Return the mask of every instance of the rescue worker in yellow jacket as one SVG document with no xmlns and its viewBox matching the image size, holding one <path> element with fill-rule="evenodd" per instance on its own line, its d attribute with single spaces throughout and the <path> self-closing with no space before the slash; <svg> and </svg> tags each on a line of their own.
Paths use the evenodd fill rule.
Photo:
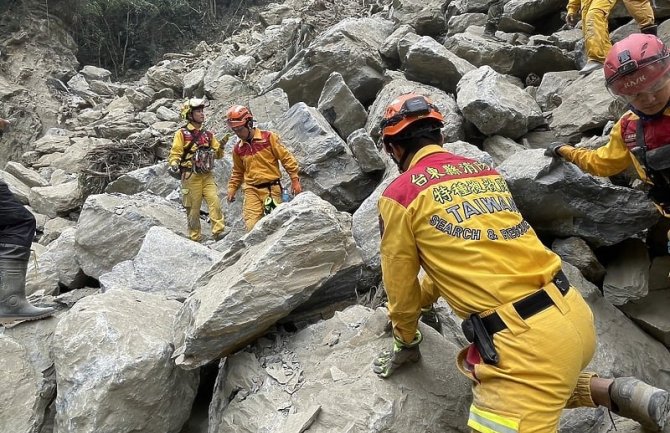
<svg viewBox="0 0 670 433">
<path fill-rule="evenodd" d="M 281 175 L 279 161 L 290 176 L 294 196 L 303 191 L 299 178 L 299 167 L 295 158 L 285 147 L 276 133 L 255 127 L 252 113 L 246 106 L 234 105 L 226 113 L 227 124 L 239 138 L 233 149 L 233 170 L 228 184 L 227 201 L 231 202 L 235 200 L 235 195 L 242 184 L 244 193 L 243 214 L 246 230 L 250 231 L 263 216 L 278 204 L 282 202 L 282 187 L 280 181 Z"/>
<path fill-rule="evenodd" d="M 580 71 L 581 75 L 587 75 L 602 67 L 606 55 L 611 47 L 611 42 L 609 37 L 608 20 L 611 9 L 616 5 L 616 0 L 568 0 L 566 22 L 569 26 L 574 27 L 579 20 L 578 15 L 581 8 L 582 31 L 584 36 L 585 49 L 588 61 Z M 657 29 L 654 19 L 654 14 L 649 0 L 623 0 L 628 11 L 638 24 L 642 33 L 656 35 Z"/>
<path fill-rule="evenodd" d="M 381 124 L 383 148 L 396 163 L 401 173 L 384 191 L 379 201 L 381 239 L 381 264 L 393 334 L 393 348 L 379 354 L 373 363 L 373 372 L 386 379 L 402 364 L 419 360 L 422 337 L 417 325 L 421 312 L 442 296 L 463 320 L 465 336 L 473 343 L 461 351 L 458 358 L 458 368 L 473 381 L 473 401 L 467 425 L 476 432 L 555 433 L 563 407 L 605 405 L 621 415 L 631 417 L 657 429 L 670 408 L 668 393 L 633 378 L 605 379 L 581 370 L 590 362 L 596 348 L 596 335 L 592 312 L 578 290 L 571 287 L 561 268 L 561 259 L 542 244 L 527 221 L 523 219 L 503 178 L 488 165 L 446 152 L 442 147 L 443 116 L 427 97 L 409 93 L 398 97 L 387 108 Z M 417 275 L 421 267 L 427 275 L 420 285 Z"/>
<path fill-rule="evenodd" d="M 654 35 L 634 34 L 613 45 L 605 61 L 604 70 L 607 87 L 613 95 L 623 99 L 629 104 L 629 110 L 621 116 L 610 133 L 609 143 L 595 150 L 576 148 L 565 143 L 552 143 L 546 151 L 546 155 L 562 157 L 595 176 L 611 176 L 621 172 L 633 165 L 640 178 L 647 184 L 649 197 L 665 217 L 670 217 L 670 49 Z"/>
<path fill-rule="evenodd" d="M 223 148 L 212 132 L 203 129 L 203 124 L 205 120 L 204 108 L 208 105 L 208 100 L 200 98 L 192 98 L 185 102 L 181 110 L 181 117 L 188 122 L 175 133 L 171 150 L 168 157 L 169 170 L 171 175 L 181 180 L 183 205 L 186 209 L 189 238 L 194 241 L 198 242 L 202 240 L 200 217 L 200 210 L 203 198 L 207 204 L 213 237 L 216 241 L 222 237 L 224 230 L 224 220 L 218 195 L 217 186 L 212 171 L 214 167 L 214 160 L 223 158 Z"/>
</svg>

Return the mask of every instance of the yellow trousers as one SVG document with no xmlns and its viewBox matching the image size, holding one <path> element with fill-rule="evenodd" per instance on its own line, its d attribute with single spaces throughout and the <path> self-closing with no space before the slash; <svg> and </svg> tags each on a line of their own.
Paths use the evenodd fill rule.
<svg viewBox="0 0 670 433">
<path fill-rule="evenodd" d="M 623 3 L 628 12 L 635 20 L 640 28 L 640 29 L 654 25 L 655 21 L 654 13 L 649 0 L 623 0 Z"/>
<path fill-rule="evenodd" d="M 524 320 L 520 317 L 511 303 L 495 309 L 509 328 L 495 334 L 494 342 L 500 357 L 499 365 L 489 365 L 482 362 L 476 350 L 471 345 L 462 350 L 457 361 L 459 370 L 473 381 L 473 401 L 470 411 L 468 425 L 474 432 L 499 433 L 519 432 L 524 433 L 556 433 L 562 409 L 566 407 L 595 407 L 590 392 L 590 380 L 596 374 L 582 371 L 594 356 L 596 344 L 596 334 L 592 312 L 580 293 L 574 287 L 563 297 L 554 284 L 550 283 L 544 288 L 556 304 Z M 430 306 L 437 298 L 436 289 L 431 279 L 427 277 L 421 281 L 422 297 L 422 306 Z"/>
<path fill-rule="evenodd" d="M 218 189 L 212 173 L 197 174 L 195 173 L 186 174 L 182 180 L 182 195 L 183 205 L 186 209 L 189 238 L 194 241 L 198 242 L 202 239 L 200 219 L 200 210 L 203 198 L 207 204 L 211 223 L 212 234 L 216 237 L 224 231 L 224 220 L 218 195 Z"/>
<path fill-rule="evenodd" d="M 582 29 L 584 37 L 586 55 L 587 59 L 603 63 L 608 52 L 612 45 L 609 37 L 608 22 L 608 17 L 612 8 L 615 4 L 617 0 L 586 0 L 582 2 Z"/>
<path fill-rule="evenodd" d="M 269 188 L 257 188 L 250 185 L 244 185 L 244 192 L 243 215 L 246 229 L 249 232 L 264 215 L 264 201 L 270 193 L 276 203 L 281 203 L 281 189 L 280 185 L 271 185 L 271 192 Z"/>
</svg>

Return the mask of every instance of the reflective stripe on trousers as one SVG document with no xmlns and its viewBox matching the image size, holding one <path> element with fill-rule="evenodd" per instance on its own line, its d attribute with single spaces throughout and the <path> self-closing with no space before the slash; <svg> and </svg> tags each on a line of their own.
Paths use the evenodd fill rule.
<svg viewBox="0 0 670 433">
<path fill-rule="evenodd" d="M 468 426 L 478 432 L 487 433 L 514 433 L 518 432 L 519 424 L 519 419 L 515 418 L 507 418 L 500 415 L 477 408 L 475 405 L 471 405 L 468 422 Z"/>
</svg>

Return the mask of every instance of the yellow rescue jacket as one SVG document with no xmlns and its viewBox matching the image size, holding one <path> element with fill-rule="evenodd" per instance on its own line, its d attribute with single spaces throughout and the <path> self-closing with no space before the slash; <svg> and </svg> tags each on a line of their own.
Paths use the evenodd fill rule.
<svg viewBox="0 0 670 433">
<path fill-rule="evenodd" d="M 429 145 L 419 150 L 413 158 L 408 169 L 390 184 L 379 199 L 380 227 L 382 231 L 381 248 L 381 262 L 384 286 L 388 296 L 389 313 L 397 336 L 408 342 L 414 338 L 421 307 L 421 290 L 417 275 L 421 266 L 440 294 L 450 305 L 459 317 L 466 318 L 473 313 L 483 312 L 523 298 L 549 283 L 561 267 L 561 259 L 542 244 L 529 224 L 521 215 L 503 178 L 488 165 L 446 152 L 439 145 Z"/>
<path fill-rule="evenodd" d="M 569 146 L 561 147 L 560 152 L 565 159 L 572 162 L 586 172 L 598 176 L 607 177 L 620 173 L 632 165 L 635 169 L 641 180 L 648 184 L 652 183 L 646 173 L 646 169 L 629 150 L 637 146 L 636 135 L 640 117 L 632 111 L 625 112 L 611 130 L 608 144 L 594 150 Z M 670 144 L 670 108 L 666 108 L 662 115 L 644 121 L 644 132 L 645 142 L 648 150 L 652 150 L 662 146 Z M 669 217 L 661 208 L 657 206 L 659 210 L 664 216 Z"/>
<path fill-rule="evenodd" d="M 292 179 L 299 178 L 298 172 L 299 167 L 296 159 L 281 142 L 279 137 L 276 133 L 254 128 L 251 141 L 238 140 L 232 151 L 233 163 L 233 169 L 228 185 L 228 192 L 234 194 L 238 190 L 242 183 L 252 186 L 264 184 L 281 179 L 279 161 Z"/>
</svg>

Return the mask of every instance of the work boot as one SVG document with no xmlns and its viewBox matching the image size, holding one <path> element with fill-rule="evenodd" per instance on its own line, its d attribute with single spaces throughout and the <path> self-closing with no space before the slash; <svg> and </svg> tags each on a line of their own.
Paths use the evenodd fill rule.
<svg viewBox="0 0 670 433">
<path fill-rule="evenodd" d="M 484 28 L 484 34 L 488 36 L 495 36 L 495 34 L 497 30 L 497 26 L 489 22 L 487 22 Z"/>
<path fill-rule="evenodd" d="M 54 314 L 54 308 L 39 308 L 32 305 L 26 300 L 25 289 L 27 267 L 30 254 L 30 249 L 22 246 L 10 244 L 0 244 L 0 324 L 6 324 L 10 322 L 36 320 L 48 317 Z"/>
<path fill-rule="evenodd" d="M 640 380 L 633 377 L 621 377 L 614 379 L 609 391 L 612 404 L 612 411 L 618 415 L 634 420 L 650 431 L 657 432 L 662 432 L 670 411 L 670 394 L 666 391 L 652 386 Z"/>
<path fill-rule="evenodd" d="M 657 25 L 651 25 L 640 29 L 640 32 L 644 34 L 650 34 L 656 36 L 657 36 Z"/>
<path fill-rule="evenodd" d="M 439 319 L 439 317 L 432 303 L 431 306 L 421 309 L 420 321 L 434 329 L 441 334 L 442 331 L 442 325 Z"/>
<path fill-rule="evenodd" d="M 584 67 L 579 71 L 579 74 L 584 76 L 588 75 L 598 69 L 603 67 L 603 64 L 599 62 L 591 60 L 588 60 Z"/>
</svg>

